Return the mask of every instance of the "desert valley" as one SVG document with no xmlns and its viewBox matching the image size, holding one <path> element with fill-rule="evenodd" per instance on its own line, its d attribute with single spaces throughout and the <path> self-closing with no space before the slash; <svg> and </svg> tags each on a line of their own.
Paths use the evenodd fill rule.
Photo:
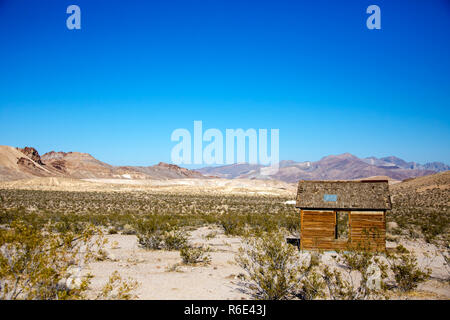
<svg viewBox="0 0 450 320">
<path fill-rule="evenodd" d="M 382 258 L 391 268 L 375 279 L 384 283 L 377 288 L 385 299 L 450 299 L 449 233 L 450 205 L 450 173 L 448 165 L 440 163 L 418 164 L 393 157 L 360 159 L 350 154 L 328 156 L 316 162 L 283 161 L 277 174 L 268 177 L 260 174 L 261 166 L 244 164 L 190 170 L 174 165 L 162 163 L 148 167 L 113 166 L 100 161 L 88 154 L 75 152 L 50 152 L 41 156 L 36 149 L 0 146 L 0 225 L 3 231 L 16 223 L 28 225 L 36 232 L 50 224 L 57 234 L 75 236 L 89 224 L 97 230 L 89 237 L 90 243 L 94 243 L 91 258 L 80 259 L 73 257 L 64 266 L 58 284 L 64 279 L 67 293 L 74 288 L 83 292 L 79 297 L 89 298 L 176 299 L 257 299 L 242 263 L 242 251 L 252 247 L 252 238 L 265 239 L 265 234 L 277 233 L 286 238 L 301 238 L 299 212 L 295 205 L 298 180 L 333 180 L 388 179 L 393 207 L 387 214 L 386 248 L 394 256 Z M 316 254 L 305 251 L 298 252 L 293 245 L 284 243 L 279 246 L 310 266 L 302 271 L 306 279 L 313 279 L 311 269 L 317 268 L 315 275 L 321 275 L 325 266 L 329 266 L 358 281 L 366 275 L 357 268 L 349 270 L 340 258 L 342 253 L 327 251 Z M 310 288 L 303 281 L 299 291 L 288 295 L 289 299 L 332 298 L 332 290 L 312 293 Z M 407 272 L 419 272 L 424 272 L 421 280 L 409 287 L 401 283 Z M 361 298 L 357 287 L 346 287 L 348 295 L 337 298 Z M 405 249 L 418 260 L 398 260 L 402 253 L 399 247 Z M 314 285 L 318 288 L 329 283 L 320 281 Z M 83 255 L 87 247 L 82 248 L 75 254 Z M 313 259 L 317 258 L 319 263 L 313 267 Z M 7 295 L 3 287 L 0 294 Z"/>
</svg>

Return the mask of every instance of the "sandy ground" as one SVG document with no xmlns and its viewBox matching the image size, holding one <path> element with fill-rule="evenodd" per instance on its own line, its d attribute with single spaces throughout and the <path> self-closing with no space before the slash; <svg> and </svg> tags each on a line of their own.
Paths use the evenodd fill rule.
<svg viewBox="0 0 450 320">
<path fill-rule="evenodd" d="M 138 281 L 140 285 L 136 292 L 138 299 L 248 299 L 252 298 L 240 290 L 237 276 L 243 271 L 235 262 L 235 255 L 241 244 L 241 238 L 224 236 L 222 229 L 215 227 L 204 227 L 190 232 L 190 242 L 210 247 L 211 264 L 204 266 L 190 266 L 182 265 L 174 270 L 173 266 L 182 262 L 179 251 L 150 251 L 139 247 L 136 235 L 106 235 L 109 242 L 106 246 L 109 258 L 102 261 L 93 262 L 84 268 L 83 273 L 90 273 L 94 276 L 91 282 L 91 294 L 98 292 L 114 271 L 118 271 L 123 278 L 131 278 Z M 39 190 L 80 191 L 186 193 L 231 194 L 242 194 L 258 196 L 271 195 L 283 196 L 293 200 L 287 201 L 292 204 L 296 191 L 296 185 L 281 182 L 241 179 L 189 179 L 155 180 L 101 179 L 80 180 L 63 178 L 37 178 L 27 180 L 0 182 L 0 188 Z M 400 243 L 417 254 L 420 267 L 430 267 L 433 271 L 431 280 L 419 286 L 418 290 L 399 298 L 404 299 L 450 299 L 450 283 L 442 280 L 449 278 L 449 270 L 441 256 L 430 258 L 436 248 L 420 240 L 409 241 L 398 239 Z M 323 263 L 329 261 L 334 252 L 326 252 L 323 257 Z M 397 243 L 387 241 L 387 247 L 394 248 Z M 206 238 L 209 233 L 215 233 L 216 237 Z"/>
<path fill-rule="evenodd" d="M 38 190 L 61 191 L 91 191 L 114 192 L 154 192 L 196 194 L 225 194 L 265 196 L 265 195 L 290 197 L 295 200 L 296 189 L 296 185 L 274 180 L 228 179 L 186 179 L 152 180 L 114 179 L 74 179 L 49 177 L 47 178 L 38 178 L 12 181 L 4 182 L 0 182 L 0 188 L 11 189 Z"/>
<path fill-rule="evenodd" d="M 94 276 L 90 285 L 92 295 L 98 293 L 113 272 L 118 271 L 122 277 L 137 280 L 140 284 L 135 293 L 138 299 L 156 299 L 160 300 L 171 299 L 209 299 L 213 300 L 242 299 L 253 299 L 250 295 L 244 293 L 239 285 L 238 275 L 244 271 L 235 263 L 235 256 L 242 243 L 240 238 L 225 236 L 219 227 L 203 227 L 190 232 L 190 244 L 208 246 L 210 250 L 211 263 L 207 265 L 190 266 L 182 264 L 179 251 L 157 251 L 145 250 L 138 245 L 136 235 L 108 235 L 107 253 L 109 257 L 103 261 L 93 262 L 83 269 L 83 273 L 90 273 Z M 433 272 L 430 280 L 420 285 L 417 290 L 402 296 L 391 296 L 391 299 L 450 299 L 450 284 L 443 280 L 449 277 L 449 271 L 445 266 L 442 257 L 429 258 L 435 249 L 432 245 L 419 242 L 403 241 L 402 244 L 409 249 L 414 251 L 418 257 L 419 266 L 431 268 Z M 334 266 L 332 257 L 336 253 L 331 251 L 323 253 L 322 262 Z M 388 241 L 387 248 L 393 248 L 398 244 Z M 210 239 L 205 237 L 211 233 L 216 235 Z M 179 265 L 175 270 L 171 268 L 175 265 Z"/>
<path fill-rule="evenodd" d="M 200 265 L 196 266 L 182 265 L 175 270 L 169 270 L 173 266 L 182 262 L 179 251 L 147 250 L 139 247 L 136 236 L 132 235 L 108 235 L 107 251 L 111 257 L 106 260 L 92 263 L 83 271 L 91 273 L 94 277 L 91 283 L 92 290 L 97 293 L 107 281 L 110 275 L 117 270 L 123 278 L 132 278 L 141 284 L 135 292 L 139 299 L 247 299 L 251 298 L 240 291 L 236 283 L 236 277 L 242 270 L 235 263 L 234 256 L 240 246 L 240 238 L 226 237 L 219 228 L 203 227 L 191 232 L 190 242 L 195 245 L 207 245 L 210 249 L 211 264 L 207 265 Z M 216 237 L 209 239 L 204 237 L 211 233 L 217 233 Z"/>
</svg>

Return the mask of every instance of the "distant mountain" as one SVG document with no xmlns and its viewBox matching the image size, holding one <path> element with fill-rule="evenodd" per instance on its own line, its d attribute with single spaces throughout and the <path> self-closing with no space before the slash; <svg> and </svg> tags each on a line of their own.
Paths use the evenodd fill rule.
<svg viewBox="0 0 450 320">
<path fill-rule="evenodd" d="M 410 178 L 423 176 L 450 169 L 447 165 L 440 163 L 435 163 L 420 165 L 414 162 L 407 162 L 399 158 L 393 157 L 387 157 L 379 159 L 373 157 L 362 159 L 348 153 L 338 155 L 333 155 L 327 156 L 316 162 L 297 162 L 290 160 L 280 162 L 280 167 L 278 172 L 267 175 L 262 174 L 267 167 L 256 165 L 243 164 L 235 165 L 236 164 L 217 167 L 208 167 L 197 170 L 204 174 L 223 177 L 234 178 L 265 179 L 275 179 L 287 182 L 295 182 L 302 179 L 307 180 L 349 180 L 383 176 L 396 180 L 402 180 Z"/>
<path fill-rule="evenodd" d="M 371 177 L 383 177 L 396 180 L 401 180 L 429 175 L 438 172 L 450 170 L 448 165 L 437 162 L 428 163 L 423 165 L 413 162 L 408 162 L 393 156 L 381 158 L 370 157 L 361 159 L 349 153 L 327 156 L 317 161 L 298 162 L 290 160 L 281 161 L 279 171 L 272 172 L 270 167 L 257 164 L 240 163 L 215 167 L 207 167 L 197 170 L 191 170 L 163 162 L 152 166 L 114 166 L 103 162 L 86 153 L 74 152 L 56 152 L 52 151 L 40 156 L 37 150 L 31 147 L 15 148 L 8 146 L 0 146 L 0 180 L 13 180 L 37 177 L 66 177 L 75 178 L 156 179 L 202 178 L 213 177 L 232 179 L 241 178 L 267 180 L 278 180 L 286 182 L 296 182 L 301 179 L 308 180 L 344 180 L 361 179 Z"/>
<path fill-rule="evenodd" d="M 265 166 L 254 164 L 242 163 L 238 163 L 229 165 L 214 167 L 206 167 L 201 169 L 197 171 L 207 176 L 214 176 L 222 178 L 232 179 L 241 177 L 243 175 L 260 172 L 258 171 Z"/>
<path fill-rule="evenodd" d="M 77 152 L 56 152 L 52 151 L 40 156 L 37 150 L 31 147 L 19 148 L 15 148 L 8 146 L 0 146 L 0 181 L 9 180 L 14 180 L 38 177 L 58 177 L 56 176 L 84 179 L 82 178 L 105 178 L 128 179 L 164 179 L 187 178 L 205 178 L 201 173 L 174 165 L 161 162 L 157 165 L 151 166 L 113 166 L 98 160 L 89 154 Z"/>
<path fill-rule="evenodd" d="M 450 166 L 440 162 L 430 162 L 432 163 L 427 163 L 423 165 L 423 168 L 427 170 L 430 170 L 438 172 L 442 172 L 450 170 Z"/>
<path fill-rule="evenodd" d="M 450 170 L 450 166 L 440 162 L 434 162 L 423 164 L 424 165 L 414 162 L 407 162 L 397 157 L 393 156 L 388 156 L 390 157 L 386 157 L 378 159 L 373 157 L 366 158 L 362 160 L 368 162 L 366 163 L 374 164 L 378 166 L 384 166 L 388 167 L 389 166 L 396 167 L 404 169 L 412 169 L 429 170 L 437 172 L 441 172 Z"/>
</svg>

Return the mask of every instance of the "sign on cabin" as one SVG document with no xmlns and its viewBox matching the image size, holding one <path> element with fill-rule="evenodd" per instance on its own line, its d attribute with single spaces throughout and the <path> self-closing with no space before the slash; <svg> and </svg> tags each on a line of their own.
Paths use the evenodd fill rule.
<svg viewBox="0 0 450 320">
<path fill-rule="evenodd" d="M 323 196 L 324 201 L 331 202 L 336 202 L 337 200 L 337 195 L 333 194 L 324 194 L 324 198 Z"/>
</svg>

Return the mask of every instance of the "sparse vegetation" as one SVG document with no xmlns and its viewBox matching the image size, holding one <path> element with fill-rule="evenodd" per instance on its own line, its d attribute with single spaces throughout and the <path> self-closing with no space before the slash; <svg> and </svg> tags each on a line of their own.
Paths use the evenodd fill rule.
<svg viewBox="0 0 450 320">
<path fill-rule="evenodd" d="M 426 177 L 422 179 L 431 179 L 426 184 L 412 180 L 392 187 L 393 199 L 393 209 L 387 216 L 388 220 L 396 222 L 399 225 L 395 233 L 414 238 L 422 237 L 427 242 L 436 244 L 444 247 L 448 247 L 450 243 L 450 213 L 448 183 L 448 175 L 440 175 L 433 177 Z"/>
<path fill-rule="evenodd" d="M 71 273 L 82 259 L 88 259 L 79 250 L 80 246 L 98 239 L 101 233 L 135 235 L 142 247 L 153 250 L 179 250 L 183 263 L 189 265 L 204 265 L 212 261 L 205 247 L 193 247 L 188 244 L 187 237 L 190 231 L 205 225 L 215 228 L 220 227 L 226 235 L 244 237 L 244 247 L 240 252 L 237 262 L 243 268 L 245 275 L 241 277 L 245 290 L 258 299 L 373 299 L 386 297 L 386 291 L 405 292 L 413 290 L 429 277 L 429 271 L 419 267 L 415 256 L 399 248 L 396 253 L 385 257 L 381 254 L 362 250 L 337 253 L 333 265 L 321 263 L 322 253 L 300 253 L 294 246 L 286 244 L 284 235 L 299 235 L 300 227 L 299 215 L 295 208 L 283 204 L 287 199 L 279 196 L 199 195 L 168 194 L 141 192 L 72 192 L 0 189 L 0 293 L 4 299 L 85 299 L 90 280 L 89 276 L 75 278 Z M 386 216 L 398 226 L 391 229 L 396 236 L 423 237 L 426 241 L 443 245 L 448 244 L 448 208 L 443 207 L 428 209 L 414 208 L 397 199 L 404 207 L 395 206 L 393 212 Z M 115 273 L 98 295 L 92 298 L 105 299 L 127 299 L 136 297 L 132 294 L 137 284 L 131 280 L 125 281 Z M 89 259 L 108 260 L 108 254 L 99 245 L 90 251 Z M 166 268 L 168 272 L 180 270 L 181 263 Z M 204 236 L 205 241 L 211 239 L 218 234 L 214 231 Z M 18 292 L 12 285 L 16 281 L 25 288 Z M 54 254 L 45 256 L 37 253 L 54 249 Z M 34 271 L 37 265 L 47 266 L 42 270 Z M 388 277 L 392 282 L 391 286 L 386 285 Z"/>
<path fill-rule="evenodd" d="M 103 237 L 101 231 L 91 225 L 86 224 L 82 230 L 76 233 L 71 230 L 67 230 L 63 233 L 59 232 L 57 224 L 50 221 L 43 226 L 38 226 L 19 220 L 15 220 L 0 229 L 0 299 L 12 300 L 21 299 L 31 300 L 76 299 L 84 299 L 90 282 L 90 274 L 80 274 L 81 266 L 96 258 L 104 255 L 103 247 L 106 242 Z M 105 298 L 112 295 L 118 299 L 125 299 L 131 296 L 131 291 L 136 287 L 133 282 L 122 281 L 117 273 L 102 290 L 102 295 L 96 298 Z"/>
<path fill-rule="evenodd" d="M 417 259 L 416 256 L 409 251 L 403 246 L 399 245 L 395 253 L 389 255 L 388 259 L 391 269 L 394 274 L 395 279 L 396 283 L 398 289 L 403 292 L 407 292 L 417 288 L 420 283 L 425 281 L 430 277 L 431 271 L 428 267 L 424 270 L 418 267 Z"/>
<path fill-rule="evenodd" d="M 120 231 L 124 234 L 135 234 L 141 235 L 143 245 L 156 248 L 161 245 L 160 240 L 163 236 L 164 231 L 170 231 L 174 228 L 193 227 L 216 224 L 222 226 L 226 235 L 243 235 L 248 232 L 269 232 L 283 228 L 293 233 L 298 234 L 300 227 L 299 215 L 293 207 L 284 205 L 287 198 L 276 196 L 249 196 L 227 195 L 219 198 L 213 195 L 193 195 L 188 197 L 181 194 L 142 193 L 128 192 L 79 192 L 57 191 L 25 190 L 0 189 L 0 195 L 3 199 L 0 205 L 0 223 L 9 223 L 18 217 L 30 223 L 43 225 L 47 221 L 51 220 L 57 223 L 60 231 L 69 230 L 77 231 L 84 222 L 106 227 L 113 232 Z"/>
<path fill-rule="evenodd" d="M 137 281 L 130 279 L 124 280 L 116 270 L 109 278 L 107 283 L 103 287 L 101 291 L 97 296 L 96 299 L 101 300 L 128 300 L 138 298 L 133 292 L 137 289 L 139 285 Z"/>
<path fill-rule="evenodd" d="M 244 242 L 244 247 L 240 249 L 240 252 L 236 259 L 240 267 L 245 271 L 244 279 L 244 288 L 257 299 L 274 300 L 286 299 L 290 297 L 294 288 L 298 285 L 299 278 L 302 271 L 302 266 L 297 251 L 293 246 L 286 244 L 283 235 L 279 233 L 267 233 L 260 238 L 246 238 Z"/>
<path fill-rule="evenodd" d="M 194 265 L 197 264 L 208 264 L 211 260 L 210 256 L 207 254 L 208 250 L 202 247 L 196 247 L 185 245 L 180 251 L 180 255 L 182 259 L 184 264 Z"/>
</svg>

